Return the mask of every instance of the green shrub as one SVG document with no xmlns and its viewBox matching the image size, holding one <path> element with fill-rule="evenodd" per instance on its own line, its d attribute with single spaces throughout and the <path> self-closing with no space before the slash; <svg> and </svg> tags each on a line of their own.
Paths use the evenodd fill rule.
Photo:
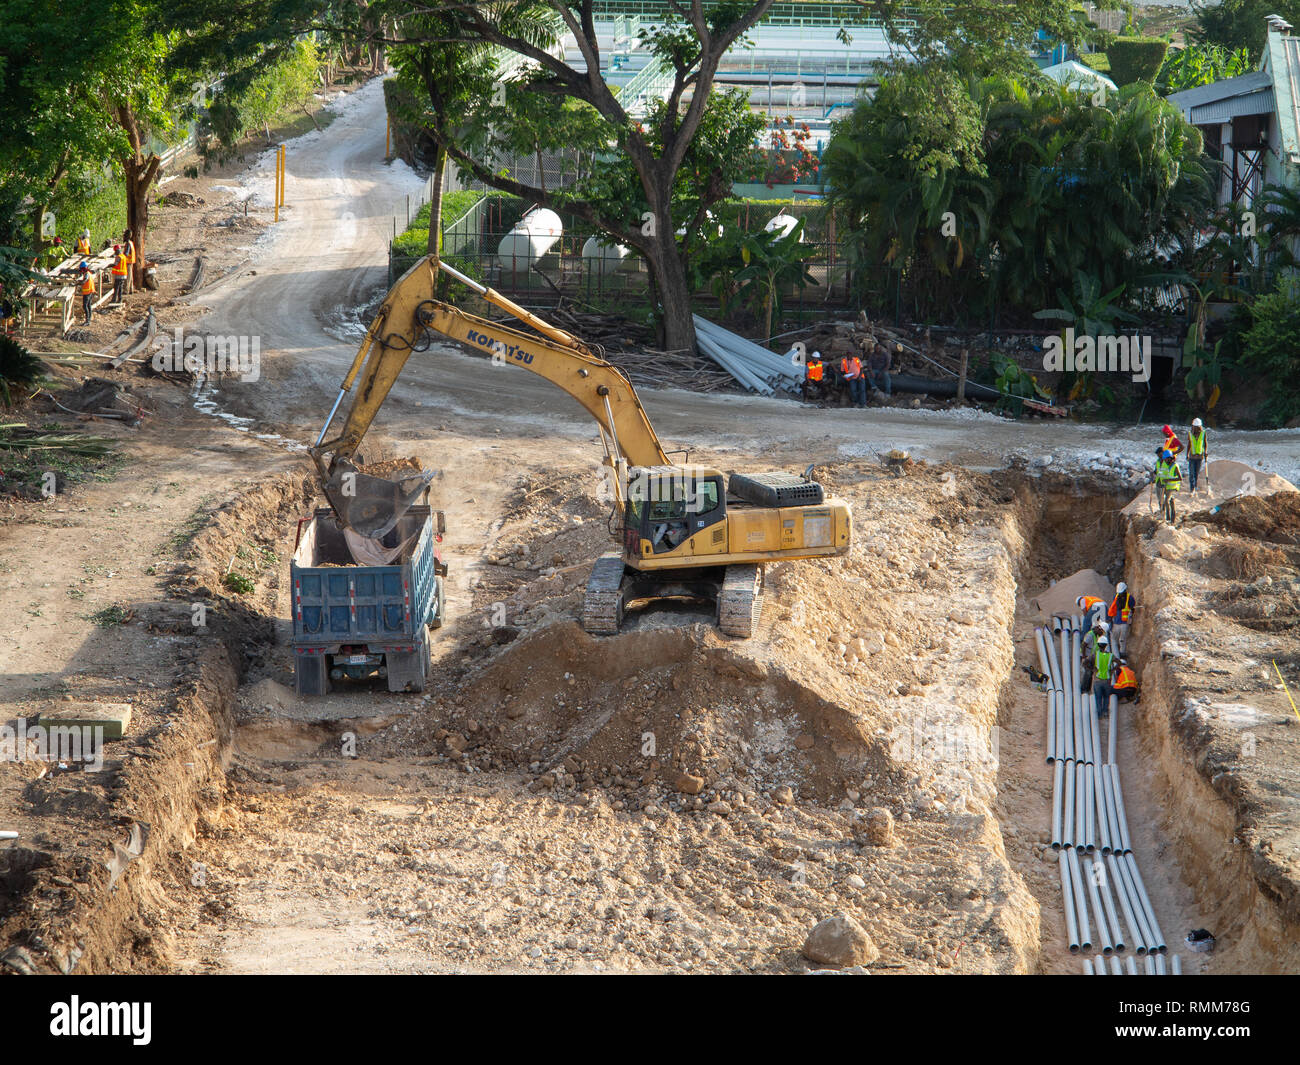
<svg viewBox="0 0 1300 1065">
<path fill-rule="evenodd" d="M 0 336 L 0 400 L 9 405 L 13 404 L 15 396 L 33 385 L 43 375 L 44 369 L 40 359 L 9 336 Z"/>
<path fill-rule="evenodd" d="M 1300 414 L 1300 294 L 1294 282 L 1282 281 L 1276 290 L 1259 298 L 1252 307 L 1253 323 L 1245 335 L 1242 347 L 1242 364 L 1245 369 L 1262 379 L 1269 392 L 1269 398 L 1260 411 L 1260 419 L 1266 426 L 1279 426 Z"/>
<path fill-rule="evenodd" d="M 1106 52 L 1110 67 L 1110 77 L 1120 87 L 1139 81 L 1153 82 L 1161 69 L 1169 42 L 1158 38 L 1134 37 L 1117 37 Z"/>
<path fill-rule="evenodd" d="M 1079 61 L 1084 65 L 1100 73 L 1109 74 L 1111 69 L 1109 60 L 1105 52 L 1095 52 L 1086 54 L 1079 55 Z"/>
<path fill-rule="evenodd" d="M 90 229 L 92 250 L 98 251 L 106 240 L 118 240 L 127 223 L 126 191 L 124 182 L 119 179 L 108 180 L 102 175 L 87 175 L 78 177 L 69 177 L 60 187 L 51 206 L 57 218 L 57 230 L 67 246 L 67 253 L 72 254 L 78 236 L 83 229 Z"/>
</svg>

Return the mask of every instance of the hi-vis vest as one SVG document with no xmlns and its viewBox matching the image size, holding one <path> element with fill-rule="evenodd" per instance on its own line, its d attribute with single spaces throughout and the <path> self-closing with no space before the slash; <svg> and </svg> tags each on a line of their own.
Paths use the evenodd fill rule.
<svg viewBox="0 0 1300 1065">
<path fill-rule="evenodd" d="M 1131 595 L 1126 591 L 1116 595 L 1108 610 L 1108 616 L 1112 619 L 1117 620 L 1123 624 L 1129 624 L 1131 616 Z"/>
<path fill-rule="evenodd" d="M 1199 456 L 1205 454 L 1206 436 L 1204 429 L 1199 434 L 1194 431 L 1189 434 L 1189 439 L 1190 455 Z"/>
<path fill-rule="evenodd" d="M 95 293 L 95 283 L 93 274 L 87 272 L 84 276 L 81 282 L 80 291 L 81 295 L 90 295 Z"/>
<path fill-rule="evenodd" d="M 1093 607 L 1104 602 L 1101 598 L 1096 597 L 1084 596 L 1083 611 L 1085 614 L 1092 610 Z"/>
<path fill-rule="evenodd" d="M 1108 680 L 1114 655 L 1111 651 L 1098 650 L 1095 659 L 1095 677 L 1099 680 Z"/>
<path fill-rule="evenodd" d="M 79 238 L 76 247 L 77 254 L 84 255 L 89 255 L 91 252 L 89 238 Z"/>
<path fill-rule="evenodd" d="M 861 376 L 861 363 L 859 357 L 855 356 L 851 358 L 845 357 L 841 359 L 841 371 L 844 376 L 849 379 L 855 379 Z"/>
<path fill-rule="evenodd" d="M 129 239 L 122 250 L 128 264 L 134 264 L 136 259 L 134 241 Z"/>
<path fill-rule="evenodd" d="M 1129 666 L 1122 666 L 1114 685 L 1115 689 L 1123 689 L 1136 688 L 1137 684 L 1135 673 Z"/>
<path fill-rule="evenodd" d="M 1181 485 L 1181 473 L 1175 461 L 1157 461 L 1155 472 L 1156 480 L 1167 490 L 1177 490 Z"/>
<path fill-rule="evenodd" d="M 807 364 L 807 379 L 811 381 L 821 381 L 823 378 L 824 366 L 822 362 L 818 361 L 814 361 Z"/>
<path fill-rule="evenodd" d="M 124 255 L 119 254 L 115 257 L 111 273 L 115 276 L 126 276 L 128 271 L 127 266 L 127 260 Z"/>
<path fill-rule="evenodd" d="M 1177 455 L 1183 450 L 1183 446 L 1176 435 L 1168 435 L 1163 444 L 1163 448 L 1170 451 L 1172 454 Z"/>
</svg>

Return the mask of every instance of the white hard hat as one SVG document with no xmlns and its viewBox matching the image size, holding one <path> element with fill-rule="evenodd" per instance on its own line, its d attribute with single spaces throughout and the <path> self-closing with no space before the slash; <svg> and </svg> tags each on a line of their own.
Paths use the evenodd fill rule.
<svg viewBox="0 0 1300 1065">
<path fill-rule="evenodd" d="M 1201 418 L 1195 418 L 1192 423 L 1192 428 L 1201 428 L 1203 424 Z"/>
<path fill-rule="evenodd" d="M 1109 647 L 1109 642 L 1108 637 L 1103 635 L 1098 637 L 1096 642 L 1098 647 Z"/>
<path fill-rule="evenodd" d="M 1116 593 L 1124 593 L 1127 589 L 1127 585 L 1123 582 L 1119 582 L 1116 587 Z"/>
<path fill-rule="evenodd" d="M 1085 597 L 1080 596 L 1076 598 L 1076 605 L 1081 608 L 1085 605 Z"/>
<path fill-rule="evenodd" d="M 820 359 L 821 355 L 820 351 L 814 350 L 812 357 L 814 359 Z"/>
</svg>

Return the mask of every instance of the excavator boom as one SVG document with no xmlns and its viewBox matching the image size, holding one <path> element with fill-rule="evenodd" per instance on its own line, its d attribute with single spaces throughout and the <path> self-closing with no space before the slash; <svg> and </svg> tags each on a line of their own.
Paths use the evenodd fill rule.
<svg viewBox="0 0 1300 1065">
<path fill-rule="evenodd" d="M 412 352 L 427 350 L 436 334 L 492 353 L 494 363 L 519 366 L 541 376 L 571 395 L 596 421 L 602 431 L 609 465 L 616 465 L 618 458 L 633 466 L 665 465 L 669 462 L 631 382 L 619 369 L 598 356 L 578 339 L 554 327 L 488 287 L 429 257 L 417 264 L 394 285 L 371 326 L 342 385 L 336 403 L 311 453 L 320 467 L 324 453 L 332 453 L 333 463 L 350 462 Z M 536 336 L 469 314 L 434 297 L 438 269 L 544 334 Z M 328 440 L 329 429 L 345 395 L 355 387 L 356 395 L 339 435 Z"/>
</svg>

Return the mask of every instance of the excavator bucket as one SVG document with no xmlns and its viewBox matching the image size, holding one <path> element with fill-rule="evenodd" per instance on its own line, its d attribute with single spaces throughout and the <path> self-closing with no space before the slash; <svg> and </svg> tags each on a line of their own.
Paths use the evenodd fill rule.
<svg viewBox="0 0 1300 1065">
<path fill-rule="evenodd" d="M 368 538 L 378 539 L 394 528 L 400 519 L 421 497 L 436 474 L 429 470 L 398 477 L 391 480 L 366 474 L 350 463 L 337 462 L 323 486 L 324 493 L 343 525 Z"/>
</svg>

